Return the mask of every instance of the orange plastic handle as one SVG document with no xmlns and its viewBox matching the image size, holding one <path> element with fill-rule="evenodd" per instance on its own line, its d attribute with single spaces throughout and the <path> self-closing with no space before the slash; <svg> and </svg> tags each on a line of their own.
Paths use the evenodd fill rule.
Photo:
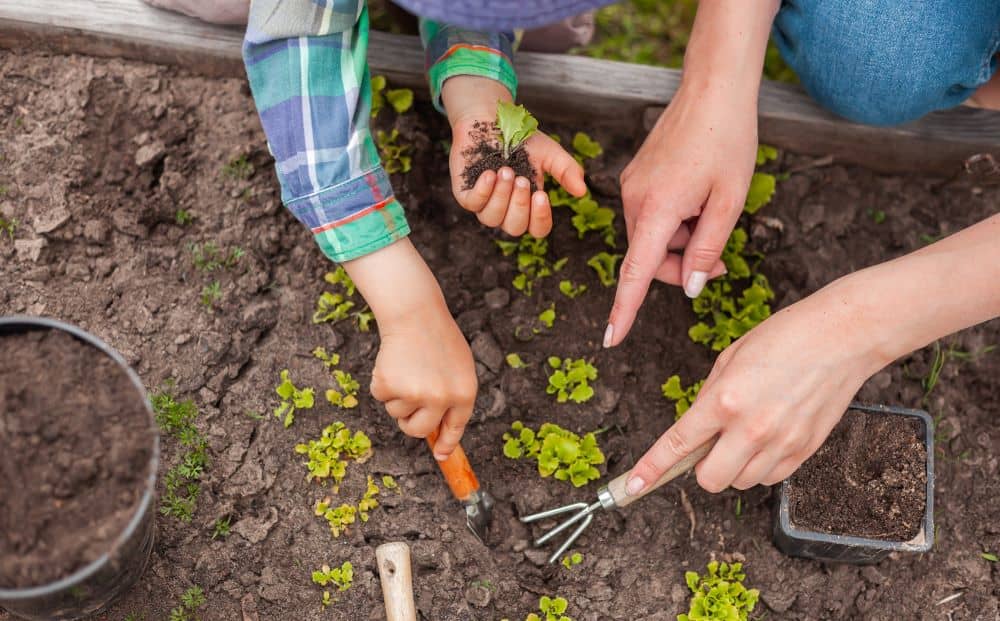
<svg viewBox="0 0 1000 621">
<path fill-rule="evenodd" d="M 470 496 L 480 488 L 478 480 L 466 455 L 460 444 L 447 460 L 437 462 L 455 498 L 464 503 Z M 432 450 L 438 435 L 436 431 L 426 438 Z"/>
</svg>

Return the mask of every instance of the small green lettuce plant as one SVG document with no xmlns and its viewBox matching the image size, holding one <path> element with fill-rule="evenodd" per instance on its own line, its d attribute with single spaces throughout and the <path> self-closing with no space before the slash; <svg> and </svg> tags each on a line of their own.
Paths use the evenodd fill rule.
<svg viewBox="0 0 1000 621">
<path fill-rule="evenodd" d="M 498 101 L 497 106 L 496 124 L 499 130 L 501 151 L 504 159 L 508 159 L 529 138 L 538 130 L 538 122 L 523 105 L 516 105 L 512 103 Z"/>
<path fill-rule="evenodd" d="M 539 613 L 531 613 L 526 617 L 526 621 L 573 621 L 570 617 L 564 614 L 567 610 L 568 606 L 568 602 L 565 598 L 559 597 L 551 598 L 547 596 L 542 596 L 539 601 Z"/>
<path fill-rule="evenodd" d="M 343 266 L 338 266 L 334 272 L 327 272 L 324 276 L 324 281 L 331 285 L 341 287 L 346 296 L 351 297 L 356 293 L 356 286 Z"/>
<path fill-rule="evenodd" d="M 543 278 L 547 277 L 561 270 L 569 259 L 560 259 L 551 264 L 547 258 L 548 244 L 547 239 L 538 239 L 525 234 L 517 241 L 507 241 L 499 240 L 495 242 L 504 256 L 510 256 L 516 254 L 518 274 L 513 278 L 512 285 L 516 289 L 531 297 L 535 285 Z"/>
<path fill-rule="evenodd" d="M 358 404 L 357 395 L 360 389 L 360 384 L 354 379 L 350 373 L 334 368 L 340 363 L 340 356 L 335 353 L 329 355 L 323 347 L 318 347 L 313 350 L 313 356 L 322 361 L 324 365 L 330 370 L 340 390 L 331 388 L 324 391 L 327 401 L 336 406 L 348 409 L 355 408 Z"/>
<path fill-rule="evenodd" d="M 566 569 L 571 569 L 575 566 L 581 564 L 583 560 L 582 554 L 578 552 L 573 553 L 562 558 L 561 563 Z"/>
<path fill-rule="evenodd" d="M 368 474 L 367 479 L 367 486 L 364 494 L 358 505 L 358 514 L 362 522 L 367 522 L 369 518 L 369 512 L 378 507 L 379 503 L 376 497 L 380 491 L 372 476 Z"/>
<path fill-rule="evenodd" d="M 336 270 L 325 274 L 324 281 L 338 289 L 333 292 L 323 292 L 317 301 L 316 306 L 312 319 L 313 323 L 335 323 L 353 316 L 356 326 L 360 332 L 369 332 L 375 316 L 366 305 L 359 311 L 352 311 L 356 306 L 356 302 L 352 299 L 356 292 L 356 285 L 342 266 L 338 266 Z"/>
<path fill-rule="evenodd" d="M 298 389 L 291 380 L 288 369 L 283 369 L 280 374 L 281 383 L 276 387 L 275 391 L 281 399 L 279 406 L 274 411 L 275 418 L 283 419 L 284 428 L 288 428 L 293 424 L 295 411 L 299 409 L 311 409 L 314 404 L 314 390 L 310 388 Z"/>
<path fill-rule="evenodd" d="M 318 502 L 314 510 L 315 515 L 326 519 L 329 525 L 333 537 L 339 537 L 342 532 L 345 532 L 348 526 L 356 522 L 357 510 L 355 506 L 350 504 L 344 503 L 336 507 L 331 507 L 332 499 L 327 497 Z"/>
<path fill-rule="evenodd" d="M 754 214 L 762 207 L 771 202 L 776 188 L 776 177 L 772 174 L 761 172 L 753 172 L 745 203 L 744 211 L 749 214 Z M 757 150 L 756 163 L 759 166 L 776 159 L 778 154 L 777 149 L 767 145 L 759 145 Z"/>
<path fill-rule="evenodd" d="M 679 375 L 672 375 L 661 387 L 662 393 L 664 397 L 675 402 L 675 420 L 680 419 L 683 414 L 688 410 L 693 403 L 705 380 L 700 380 L 692 384 L 686 388 L 682 386 Z"/>
<path fill-rule="evenodd" d="M 325 427 L 319 439 L 296 445 L 294 449 L 297 454 L 306 455 L 309 460 L 304 464 L 308 470 L 307 481 L 316 480 L 322 484 L 328 479 L 332 479 L 335 494 L 346 473 L 349 459 L 363 464 L 372 455 L 371 440 L 365 433 L 359 430 L 353 433 L 339 420 Z"/>
<path fill-rule="evenodd" d="M 543 477 L 554 476 L 557 480 L 568 481 L 576 487 L 580 487 L 600 477 L 600 472 L 595 466 L 604 462 L 605 458 L 598 445 L 595 433 L 591 432 L 581 436 L 551 423 L 544 423 L 537 433 L 516 420 L 511 427 L 511 431 L 504 434 L 504 455 L 510 459 L 533 458 L 537 460 L 539 474 Z"/>
<path fill-rule="evenodd" d="M 380 153 L 384 169 L 388 173 L 408 173 L 412 168 L 411 144 L 399 144 L 399 130 L 394 128 L 390 133 L 380 129 L 376 133 L 376 144 Z"/>
<path fill-rule="evenodd" d="M 570 299 L 574 299 L 582 294 L 587 290 L 587 286 L 584 284 L 575 284 L 570 280 L 560 280 L 559 287 L 560 292 Z"/>
<path fill-rule="evenodd" d="M 386 489 L 394 490 L 398 493 L 402 493 L 397 482 L 395 480 L 391 475 L 383 475 L 381 479 L 383 486 Z"/>
<path fill-rule="evenodd" d="M 398 114 L 402 114 L 409 110 L 412 106 L 414 98 L 413 91 L 407 88 L 386 90 L 387 84 L 386 77 L 381 75 L 371 76 L 371 89 L 372 93 L 371 114 L 371 118 L 376 118 L 387 102 Z"/>
<path fill-rule="evenodd" d="M 335 323 L 347 318 L 350 316 L 350 310 L 355 306 L 355 302 L 348 300 L 342 293 L 322 292 L 320 296 L 317 300 L 316 307 L 311 321 L 315 324 L 331 322 Z"/>
<path fill-rule="evenodd" d="M 594 391 L 589 382 L 597 379 L 598 373 L 597 369 L 584 359 L 563 359 L 553 356 L 548 358 L 548 362 L 553 371 L 549 378 L 549 384 L 546 390 L 547 394 L 555 394 L 559 403 L 564 403 L 568 400 L 579 404 L 587 401 L 594 396 Z"/>
<path fill-rule="evenodd" d="M 722 351 L 736 339 L 742 336 L 769 317 L 771 312 L 768 302 L 774 298 L 774 294 L 764 274 L 756 274 L 747 288 L 737 297 L 732 296 L 733 288 L 731 282 L 725 280 L 710 283 L 698 298 L 691 302 L 696 314 L 703 319 L 690 328 L 688 334 L 692 341 L 710 346 L 715 351 Z"/>
<path fill-rule="evenodd" d="M 312 572 L 312 581 L 316 584 L 322 586 L 326 586 L 330 584 L 335 585 L 340 592 L 347 591 L 352 585 L 354 573 L 352 564 L 347 560 L 339 567 L 332 568 L 325 564 L 318 570 Z"/>
<path fill-rule="evenodd" d="M 505 358 L 507 365 L 513 369 L 519 369 L 528 366 L 517 353 L 508 353 Z"/>
<path fill-rule="evenodd" d="M 586 159 L 592 159 L 597 157 L 603 153 L 603 149 L 601 145 L 587 134 L 583 132 L 577 132 L 572 139 L 572 145 L 575 159 L 582 165 Z"/>
<path fill-rule="evenodd" d="M 690 571 L 685 573 L 685 580 L 692 594 L 688 613 L 679 615 L 677 621 L 747 621 L 749 615 L 754 609 L 759 597 L 759 591 L 755 589 L 746 589 L 743 583 L 746 577 L 741 563 L 721 563 L 713 561 L 707 564 L 707 573 L 703 575 Z"/>
<path fill-rule="evenodd" d="M 587 265 L 593 268 L 597 274 L 600 281 L 605 287 L 613 286 L 617 281 L 616 275 L 617 273 L 617 262 L 621 259 L 623 255 L 617 254 L 611 254 L 603 251 L 593 256 L 587 261 Z"/>
<path fill-rule="evenodd" d="M 553 302 L 550 306 L 541 312 L 538 317 L 539 322 L 547 328 L 550 329 L 553 327 L 556 316 L 555 304 Z"/>
</svg>

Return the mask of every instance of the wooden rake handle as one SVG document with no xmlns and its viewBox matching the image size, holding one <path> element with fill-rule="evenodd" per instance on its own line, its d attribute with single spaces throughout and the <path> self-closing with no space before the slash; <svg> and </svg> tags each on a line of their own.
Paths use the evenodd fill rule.
<svg viewBox="0 0 1000 621">
<path fill-rule="evenodd" d="M 388 621 L 417 621 L 412 582 L 412 572 L 409 546 L 403 542 L 392 542 L 380 545 L 376 549 L 376 556 L 383 596 L 384 604 Z"/>
<path fill-rule="evenodd" d="M 437 462 L 455 498 L 464 503 L 472 494 L 480 489 L 480 485 L 469 461 L 461 445 L 459 445 L 447 460 Z M 439 434 L 435 430 L 427 439 L 427 441 L 432 450 Z"/>
<path fill-rule="evenodd" d="M 709 453 L 716 443 L 717 435 L 696 448 L 689 454 L 683 458 L 665 472 L 660 478 L 636 495 L 629 495 L 626 491 L 626 483 L 632 472 L 630 470 L 612 480 L 606 487 L 614 500 L 616 507 L 621 508 L 626 506 L 690 470 Z"/>
</svg>

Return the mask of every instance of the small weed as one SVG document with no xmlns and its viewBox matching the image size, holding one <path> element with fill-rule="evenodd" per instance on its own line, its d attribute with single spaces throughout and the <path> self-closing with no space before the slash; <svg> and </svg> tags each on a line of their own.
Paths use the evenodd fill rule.
<svg viewBox="0 0 1000 621">
<path fill-rule="evenodd" d="M 218 518 L 214 524 L 213 533 L 211 537 L 213 540 L 220 537 L 226 538 L 230 532 L 230 526 L 231 516 L 227 516 L 224 518 Z"/>
<path fill-rule="evenodd" d="M 484 588 L 490 591 L 494 591 L 495 587 L 490 580 L 475 580 L 470 582 L 470 587 L 477 587 Z"/>
<path fill-rule="evenodd" d="M 673 375 L 661 386 L 661 390 L 664 397 L 675 402 L 675 420 L 678 420 L 690 407 L 693 403 L 705 380 L 700 380 L 685 388 L 681 385 L 681 381 L 679 375 Z"/>
<path fill-rule="evenodd" d="M 340 483 L 345 477 L 348 458 L 363 464 L 371 455 L 371 441 L 365 433 L 359 430 L 352 435 L 349 429 L 341 422 L 335 422 L 324 428 L 320 438 L 295 446 L 295 452 L 307 456 L 308 461 L 304 464 L 308 470 L 307 480 L 315 480 L 324 484 L 326 479 L 333 479 L 333 492 L 337 492 Z"/>
<path fill-rule="evenodd" d="M 506 355 L 505 359 L 507 364 L 513 369 L 519 369 L 528 366 L 517 353 L 511 353 Z"/>
<path fill-rule="evenodd" d="M 617 254 L 611 254 L 603 251 L 591 257 L 587 262 L 587 265 L 593 268 L 597 274 L 600 281 L 605 287 L 613 286 L 617 281 L 616 277 L 617 271 L 617 262 L 621 259 L 623 255 Z"/>
<path fill-rule="evenodd" d="M 926 234 L 922 234 L 918 237 L 922 243 L 926 245 L 932 244 L 938 242 L 946 236 L 944 234 L 932 235 Z"/>
<path fill-rule="evenodd" d="M 265 415 L 259 412 L 255 411 L 245 411 L 245 415 L 249 418 L 256 421 L 262 421 L 268 419 Z"/>
<path fill-rule="evenodd" d="M 570 569 L 575 566 L 581 564 L 583 560 L 582 553 L 576 552 L 569 555 L 564 556 L 560 563 L 567 569 Z"/>
<path fill-rule="evenodd" d="M 246 253 L 244 249 L 238 246 L 232 248 L 226 253 L 212 241 L 201 244 L 190 244 L 188 248 L 192 255 L 192 263 L 197 270 L 208 273 L 214 271 L 234 268 Z"/>
<path fill-rule="evenodd" d="M 16 230 L 19 224 L 18 220 L 13 218 L 9 219 L 0 216 L 0 233 L 5 233 L 12 242 L 14 239 Z"/>
<path fill-rule="evenodd" d="M 408 173 L 412 167 L 412 145 L 398 143 L 399 133 L 398 129 L 393 129 L 390 134 L 381 129 L 376 132 L 376 143 L 386 172 L 391 174 L 396 173 Z"/>
<path fill-rule="evenodd" d="M 283 425 L 287 428 L 294 423 L 294 414 L 297 409 L 311 409 L 314 404 L 314 390 L 310 388 L 300 389 L 296 387 L 290 379 L 288 369 L 283 369 L 280 374 L 281 383 L 274 389 L 281 399 L 281 403 L 274 411 L 275 418 L 283 419 Z"/>
<path fill-rule="evenodd" d="M 517 241 L 507 241 L 499 240 L 495 242 L 504 256 L 516 255 L 518 273 L 512 281 L 513 287 L 531 297 L 535 285 L 542 279 L 560 271 L 569 259 L 559 259 L 554 263 L 550 263 L 547 257 L 548 243 L 546 239 L 538 239 L 525 234 Z"/>
<path fill-rule="evenodd" d="M 579 404 L 587 401 L 594 396 L 594 391 L 589 382 L 597 379 L 598 373 L 596 368 L 584 359 L 573 360 L 568 358 L 562 359 L 554 356 L 547 359 L 554 372 L 549 376 L 549 384 L 546 390 L 547 394 L 556 394 L 558 403 L 564 403 L 569 400 Z"/>
<path fill-rule="evenodd" d="M 924 391 L 923 401 L 926 403 L 931 393 L 937 385 L 942 371 L 948 361 L 953 359 L 962 362 L 975 360 L 997 349 L 995 345 L 987 346 L 975 352 L 963 351 L 950 344 L 947 350 L 943 350 L 939 341 L 935 341 L 933 345 L 934 354 L 931 366 L 926 377 L 920 381 Z"/>
<path fill-rule="evenodd" d="M 983 559 L 989 562 L 995 563 L 1000 562 L 1000 558 L 996 554 L 984 551 L 980 555 Z"/>
<path fill-rule="evenodd" d="M 200 303 L 209 311 L 213 310 L 217 302 L 221 300 L 222 296 L 221 285 L 219 281 L 214 281 L 211 283 L 203 287 L 200 298 Z"/>
<path fill-rule="evenodd" d="M 707 564 L 707 572 L 703 575 L 690 571 L 685 573 L 685 580 L 692 593 L 689 612 L 678 616 L 678 621 L 693 621 L 706 620 L 747 621 L 749 615 L 754 609 L 759 597 L 759 591 L 755 589 L 746 589 L 743 583 L 746 577 L 742 570 L 742 563 L 721 563 L 714 561 Z"/>
<path fill-rule="evenodd" d="M 186 226 L 190 224 L 194 221 L 194 217 L 188 210 L 182 209 L 178 209 L 175 214 L 175 223 L 181 226 Z"/>
<path fill-rule="evenodd" d="M 130 612 L 125 616 L 123 621 L 144 621 L 146 616 L 142 613 Z"/>
<path fill-rule="evenodd" d="M 203 590 L 198 586 L 192 586 L 182 594 L 180 605 L 171 610 L 170 614 L 169 621 L 198 621 L 197 610 L 206 604 L 206 599 Z"/>
<path fill-rule="evenodd" d="M 185 522 L 190 522 L 197 507 L 197 498 L 200 492 L 200 479 L 208 462 L 207 453 L 207 442 L 194 425 L 198 411 L 192 400 L 178 402 L 169 391 L 169 383 L 168 388 L 153 394 L 150 399 L 157 424 L 163 432 L 177 439 L 185 449 L 177 464 L 168 470 L 164 478 L 165 490 L 161 498 L 160 512 L 164 515 L 174 517 Z"/>
<path fill-rule="evenodd" d="M 570 299 L 574 299 L 582 294 L 587 290 L 587 286 L 584 284 L 575 285 L 571 280 L 560 280 L 559 287 L 560 292 Z"/>
<path fill-rule="evenodd" d="M 581 437 L 576 434 L 551 423 L 543 423 L 536 433 L 518 420 L 511 425 L 511 430 L 503 435 L 504 442 L 503 451 L 505 456 L 511 459 L 532 458 L 537 459 L 539 475 L 543 477 L 553 476 L 558 480 L 571 482 L 576 488 L 600 477 L 600 473 L 595 466 L 604 462 L 605 458 L 597 443 L 595 432 L 590 432 Z"/>
<path fill-rule="evenodd" d="M 886 212 L 883 210 L 877 210 L 869 209 L 868 214 L 876 225 L 881 224 L 886 221 Z"/>
<path fill-rule="evenodd" d="M 223 176 L 232 179 L 246 181 L 254 174 L 254 169 L 253 164 L 249 162 L 246 155 L 241 155 L 233 159 L 223 166 L 222 171 Z"/>
</svg>

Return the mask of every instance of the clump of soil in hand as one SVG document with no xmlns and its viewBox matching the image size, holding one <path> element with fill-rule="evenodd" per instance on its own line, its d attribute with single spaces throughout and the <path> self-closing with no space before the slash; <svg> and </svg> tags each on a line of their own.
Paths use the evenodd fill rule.
<svg viewBox="0 0 1000 621">
<path fill-rule="evenodd" d="M 69 575 L 109 551 L 129 521 L 141 497 L 148 472 L 154 432 L 142 396 L 116 362 L 96 348 L 56 329 L 0 336 L 0 482 L 0 588 L 25 588 L 49 583 Z"/>
<path fill-rule="evenodd" d="M 791 478 L 789 488 L 790 520 L 797 527 L 821 532 L 895 541 L 908 541 L 918 534 L 922 523 L 926 501 L 926 450 L 920 435 L 921 425 L 917 419 L 888 414 L 878 414 L 849 410 L 824 444 Z"/>
<path fill-rule="evenodd" d="M 473 139 L 473 145 L 465 149 L 462 153 L 468 163 L 463 171 L 462 175 L 464 182 L 463 190 L 472 189 L 482 173 L 488 170 L 496 171 L 505 166 L 512 168 L 516 176 L 526 177 L 531 182 L 531 191 L 538 189 L 535 180 L 537 174 L 529 159 L 526 149 L 522 146 L 514 149 L 509 158 L 504 158 L 502 150 L 497 138 L 499 129 L 495 122 L 477 121 L 468 135 Z"/>
</svg>

